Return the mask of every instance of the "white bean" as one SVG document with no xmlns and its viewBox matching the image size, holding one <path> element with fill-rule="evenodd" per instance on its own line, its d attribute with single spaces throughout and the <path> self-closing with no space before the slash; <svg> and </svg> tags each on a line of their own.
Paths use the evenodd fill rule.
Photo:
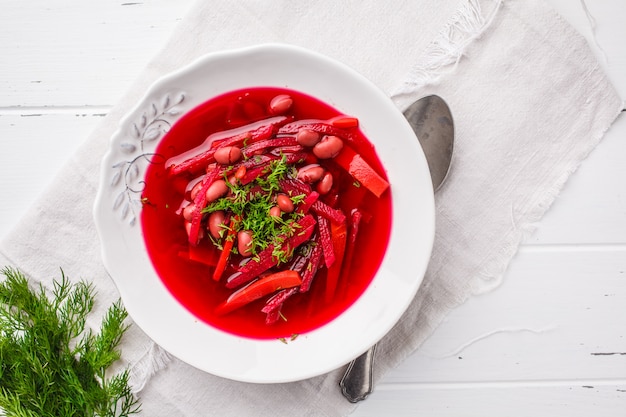
<svg viewBox="0 0 626 417">
<path fill-rule="evenodd" d="M 215 161 L 223 165 L 230 165 L 236 162 L 240 159 L 242 154 L 241 149 L 235 146 L 226 146 L 216 150 L 214 154 Z"/>
<path fill-rule="evenodd" d="M 238 252 L 243 256 L 246 257 L 250 256 L 252 253 L 252 242 L 253 240 L 251 231 L 244 231 L 246 230 L 238 232 L 237 239 L 238 240 L 237 245 Z"/>
<path fill-rule="evenodd" d="M 322 140 L 313 147 L 313 152 L 318 158 L 323 159 L 328 159 L 333 158 L 339 154 L 343 147 L 343 141 L 339 137 L 335 136 L 325 136 Z"/>
<path fill-rule="evenodd" d="M 276 201 L 277 205 L 280 209 L 282 211 L 286 213 L 290 213 L 294 211 L 294 205 L 290 198 L 285 194 L 279 194 L 277 197 Z"/>
<path fill-rule="evenodd" d="M 306 183 L 313 183 L 321 179 L 325 172 L 324 168 L 316 164 L 311 164 L 313 165 L 308 165 L 299 169 L 298 171 L 297 178 L 302 181 Z"/>
<path fill-rule="evenodd" d="M 305 147 L 312 147 L 320 141 L 321 137 L 319 133 L 310 129 L 300 129 L 296 135 L 296 141 L 301 145 Z"/>
<path fill-rule="evenodd" d="M 327 171 L 318 183 L 316 188 L 318 193 L 322 195 L 329 193 L 333 185 L 333 177 L 331 173 Z"/>
<path fill-rule="evenodd" d="M 271 113 L 276 114 L 282 114 L 288 111 L 291 107 L 293 103 L 293 99 L 288 95 L 282 94 L 274 97 L 271 101 L 269 106 Z"/>
<path fill-rule="evenodd" d="M 225 215 L 224 211 L 219 210 L 214 212 L 209 215 L 208 222 L 208 228 L 211 235 L 214 239 L 219 239 L 222 231 L 224 227 L 224 223 Z"/>
<path fill-rule="evenodd" d="M 225 181 L 220 179 L 213 182 L 209 187 L 206 192 L 205 198 L 207 202 L 212 202 L 223 196 L 228 192 L 229 188 Z"/>
</svg>

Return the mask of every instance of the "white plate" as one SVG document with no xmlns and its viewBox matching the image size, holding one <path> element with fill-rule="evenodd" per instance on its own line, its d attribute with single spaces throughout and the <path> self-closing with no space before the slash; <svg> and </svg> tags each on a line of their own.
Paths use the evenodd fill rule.
<svg viewBox="0 0 626 417">
<path fill-rule="evenodd" d="M 411 128 L 389 98 L 368 80 L 344 65 L 322 55 L 293 46 L 270 44 L 211 54 L 155 83 L 136 107 L 123 120 L 103 161 L 100 187 L 94 210 L 96 224 L 102 243 L 104 264 L 117 286 L 128 312 L 136 324 L 159 345 L 178 358 L 206 372 L 235 380 L 258 383 L 278 383 L 304 379 L 325 373 L 343 365 L 366 350 L 384 336 L 399 319 L 416 294 L 429 260 L 434 234 L 434 203 L 431 182 L 425 158 Z M 144 245 L 139 217 L 142 208 L 140 193 L 147 162 L 143 155 L 153 152 L 165 131 L 185 113 L 207 100 L 224 92 L 254 86 L 272 86 L 293 89 L 316 97 L 342 112 L 359 117 L 361 129 L 375 147 L 391 184 L 393 216 L 389 245 L 379 271 L 363 295 L 346 311 L 333 321 L 286 344 L 277 340 L 256 340 L 235 336 L 216 329 L 199 320 L 177 302 L 162 283 L 154 270 Z"/>
</svg>

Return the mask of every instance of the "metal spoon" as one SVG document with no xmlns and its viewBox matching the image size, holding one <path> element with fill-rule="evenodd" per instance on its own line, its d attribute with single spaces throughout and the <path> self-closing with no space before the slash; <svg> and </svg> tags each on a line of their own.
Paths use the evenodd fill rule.
<svg viewBox="0 0 626 417">
<path fill-rule="evenodd" d="M 454 146 L 454 128 L 452 116 L 449 107 L 441 97 L 432 95 L 420 99 L 410 105 L 403 113 L 414 131 L 422 147 L 427 160 L 434 191 L 437 191 L 445 179 L 449 170 Z M 368 350 L 349 364 L 339 384 L 343 394 L 350 402 L 355 403 L 364 399 L 373 391 L 373 362 L 376 344 Z"/>
</svg>

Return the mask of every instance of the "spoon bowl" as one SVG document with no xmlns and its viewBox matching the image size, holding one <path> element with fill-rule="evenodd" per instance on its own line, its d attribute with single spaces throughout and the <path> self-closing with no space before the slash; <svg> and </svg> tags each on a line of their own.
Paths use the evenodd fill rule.
<svg viewBox="0 0 626 417">
<path fill-rule="evenodd" d="M 446 102 L 440 96 L 432 95 L 418 100 L 409 106 L 403 113 L 416 135 L 426 157 L 433 185 L 433 190 L 437 191 L 443 183 L 449 172 L 454 146 L 454 126 L 451 112 Z"/>
</svg>

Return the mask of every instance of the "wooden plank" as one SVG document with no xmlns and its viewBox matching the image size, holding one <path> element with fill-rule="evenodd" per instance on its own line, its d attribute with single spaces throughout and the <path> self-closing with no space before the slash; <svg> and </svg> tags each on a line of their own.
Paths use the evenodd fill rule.
<svg viewBox="0 0 626 417">
<path fill-rule="evenodd" d="M 490 293 L 475 296 L 452 312 L 431 338 L 399 367 L 386 376 L 384 383 L 454 383 L 489 382 L 617 379 L 626 380 L 626 245 L 607 246 L 588 246 L 532 247 L 523 249 L 511 264 L 506 278 L 500 287 Z"/>
<path fill-rule="evenodd" d="M 513 417 L 535 415 L 590 416 L 619 416 L 626 404 L 626 317 L 624 313 L 626 295 L 626 248 L 622 245 L 606 246 L 524 247 L 513 263 L 503 284 L 493 292 L 473 297 L 453 312 L 422 347 L 383 379 L 369 398 L 360 404 L 353 416 L 362 417 L 388 415 L 391 409 L 395 417 L 426 415 L 432 417 L 507 415 Z"/>
<path fill-rule="evenodd" d="M 21 216 L 39 197 L 72 154 L 103 118 L 102 109 L 80 109 L 73 112 L 49 114 L 0 114 L 0 173 L 3 204 L 0 204 L 0 238 L 4 237 Z"/>
<path fill-rule="evenodd" d="M 626 382 L 588 381 L 570 381 L 565 383 L 516 384 L 418 385 L 390 385 L 381 387 L 356 409 L 351 417 L 378 417 L 383 416 L 406 417 L 426 416 L 431 417 L 476 417 L 497 416 L 518 417 L 541 416 L 564 416 L 573 417 L 604 416 L 623 416 L 626 403 Z"/>
<path fill-rule="evenodd" d="M 174 28 L 192 4 L 192 0 L 157 0 L 146 2 L 57 0 L 53 1 L 37 0 L 26 2 L 14 0 L 4 0 L 2 6 L 3 19 L 0 28 L 0 53 L 3 70 L 0 82 L 0 107 L 17 106 L 29 107 L 48 106 L 111 105 L 116 103 L 149 61 L 165 43 Z"/>
</svg>

